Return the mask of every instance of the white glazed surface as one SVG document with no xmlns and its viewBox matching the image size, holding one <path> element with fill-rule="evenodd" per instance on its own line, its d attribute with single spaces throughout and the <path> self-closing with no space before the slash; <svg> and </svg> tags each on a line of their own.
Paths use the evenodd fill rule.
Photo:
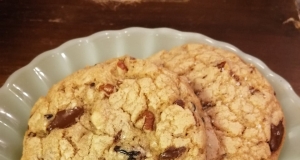
<svg viewBox="0 0 300 160">
<path fill-rule="evenodd" d="M 286 129 L 287 133 L 285 139 L 284 147 L 281 153 L 280 160 L 295 160 L 300 158 L 300 99 L 295 93 L 289 83 L 281 77 L 269 69 L 263 62 L 256 58 L 243 52 L 230 44 L 218 41 L 198 33 L 184 32 L 166 28 L 147 29 L 134 27 L 121 30 L 101 31 L 90 36 L 71 40 L 52 50 L 47 51 L 41 54 L 34 59 L 27 65 L 12 74 L 0 89 L 0 160 L 9 160 L 20 159 L 22 151 L 22 145 L 23 135 L 27 127 L 27 122 L 31 108 L 40 96 L 44 96 L 52 85 L 75 71 L 89 65 L 101 62 L 110 58 L 121 56 L 125 54 L 138 58 L 146 58 L 152 54 L 162 50 L 168 50 L 176 46 L 188 43 L 203 43 L 208 44 L 234 52 L 238 55 L 245 61 L 253 64 L 259 69 L 272 85 L 281 104 L 286 118 Z"/>
</svg>

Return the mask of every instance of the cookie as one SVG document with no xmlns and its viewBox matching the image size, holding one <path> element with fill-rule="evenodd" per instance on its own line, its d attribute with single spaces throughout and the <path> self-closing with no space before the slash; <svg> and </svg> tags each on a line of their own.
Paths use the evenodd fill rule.
<svg viewBox="0 0 300 160">
<path fill-rule="evenodd" d="M 45 97 L 41 97 L 32 108 L 27 130 L 24 137 L 22 160 L 47 159 L 66 159 L 75 160 L 79 159 L 124 160 L 145 159 L 149 160 L 168 159 L 176 159 L 201 160 L 206 158 L 206 136 L 203 121 L 200 116 L 202 111 L 200 102 L 185 78 L 177 76 L 175 73 L 144 60 L 140 60 L 125 56 L 94 65 L 78 71 L 53 86 Z"/>
<path fill-rule="evenodd" d="M 208 159 L 245 160 L 270 159 L 277 159 L 282 146 L 285 132 L 284 117 L 281 107 L 270 84 L 254 66 L 246 63 L 239 58 L 236 54 L 204 44 L 189 44 L 177 47 L 169 51 L 162 51 L 149 58 L 150 61 L 169 69 L 183 76 L 187 77 L 196 94 L 200 100 L 204 111 L 207 115 L 206 119 L 208 141 L 207 152 Z"/>
</svg>

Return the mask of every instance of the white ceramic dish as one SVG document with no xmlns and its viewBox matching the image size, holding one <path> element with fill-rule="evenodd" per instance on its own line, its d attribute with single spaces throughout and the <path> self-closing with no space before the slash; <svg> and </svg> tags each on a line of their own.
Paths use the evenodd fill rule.
<svg viewBox="0 0 300 160">
<path fill-rule="evenodd" d="M 131 55 L 137 58 L 146 58 L 152 54 L 164 49 L 168 50 L 176 46 L 188 43 L 195 42 L 209 44 L 234 52 L 247 62 L 254 64 L 263 74 L 273 86 L 285 113 L 287 124 L 286 128 L 287 132 L 284 147 L 280 159 L 285 160 L 293 160 L 300 159 L 300 105 L 300 99 L 295 93 L 287 81 L 272 71 L 260 60 L 243 52 L 230 44 L 218 41 L 197 33 L 183 32 L 166 28 L 149 29 L 143 28 L 127 28 L 127 29 L 112 31 L 104 31 L 96 33 L 90 36 L 76 39 L 67 42 L 57 48 L 43 53 L 38 56 L 29 64 L 12 74 L 0 90 L 0 159 L 5 160 L 20 159 L 22 148 L 22 143 L 23 135 L 26 129 L 31 107 L 39 97 L 45 95 L 47 91 L 53 84 L 75 71 L 88 65 L 92 65 L 107 59 L 127 54 Z"/>
</svg>

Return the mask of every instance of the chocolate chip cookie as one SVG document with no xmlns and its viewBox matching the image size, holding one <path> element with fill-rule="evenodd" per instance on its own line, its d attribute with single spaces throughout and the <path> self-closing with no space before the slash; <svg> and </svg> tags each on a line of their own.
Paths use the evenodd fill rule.
<svg viewBox="0 0 300 160">
<path fill-rule="evenodd" d="M 149 160 L 168 159 L 176 159 L 201 160 L 206 158 L 206 134 L 202 118 L 200 117 L 202 110 L 200 102 L 185 78 L 177 76 L 175 73 L 146 61 L 125 56 L 87 67 L 74 73 L 53 86 L 45 97 L 41 97 L 32 108 L 27 130 L 23 142 L 24 146 L 22 160 L 55 159 L 78 159 L 123 160 L 145 159 Z"/>
<path fill-rule="evenodd" d="M 277 159 L 283 143 L 284 133 L 284 116 L 273 89 L 266 79 L 262 75 L 253 65 L 243 62 L 236 54 L 204 44 L 187 44 L 173 49 L 169 51 L 161 51 L 148 59 L 153 62 L 188 78 L 190 83 L 201 102 L 203 109 L 208 116 L 205 118 L 207 126 L 210 128 L 207 132 L 208 138 L 207 155 L 209 159 L 243 160 L 272 159 Z"/>
</svg>

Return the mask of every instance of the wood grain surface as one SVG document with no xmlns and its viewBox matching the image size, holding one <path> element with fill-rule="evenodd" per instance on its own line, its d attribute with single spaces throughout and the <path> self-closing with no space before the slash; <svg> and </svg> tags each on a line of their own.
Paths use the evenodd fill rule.
<svg viewBox="0 0 300 160">
<path fill-rule="evenodd" d="M 27 0 L 0 0 L 0 86 L 2 86 L 6 80 L 13 72 L 29 63 L 35 57 L 39 54 L 47 50 L 52 49 L 71 39 L 86 36 L 102 30 L 108 30 L 121 29 L 129 27 L 145 27 L 150 28 L 163 27 L 167 27 L 183 31 L 188 31 L 200 33 L 221 41 L 225 41 L 234 45 L 243 51 L 260 59 L 264 62 L 275 72 L 287 80 L 292 86 L 298 95 L 300 95 L 300 31 L 296 29 L 292 23 L 283 24 L 284 21 L 291 17 L 298 19 L 297 11 L 293 0 L 191 0 L 179 3 L 175 0 L 166 2 L 152 1 L 130 4 L 120 4 L 114 3 L 105 5 L 97 3 L 92 0 L 53 0 L 49 1 Z"/>
</svg>

